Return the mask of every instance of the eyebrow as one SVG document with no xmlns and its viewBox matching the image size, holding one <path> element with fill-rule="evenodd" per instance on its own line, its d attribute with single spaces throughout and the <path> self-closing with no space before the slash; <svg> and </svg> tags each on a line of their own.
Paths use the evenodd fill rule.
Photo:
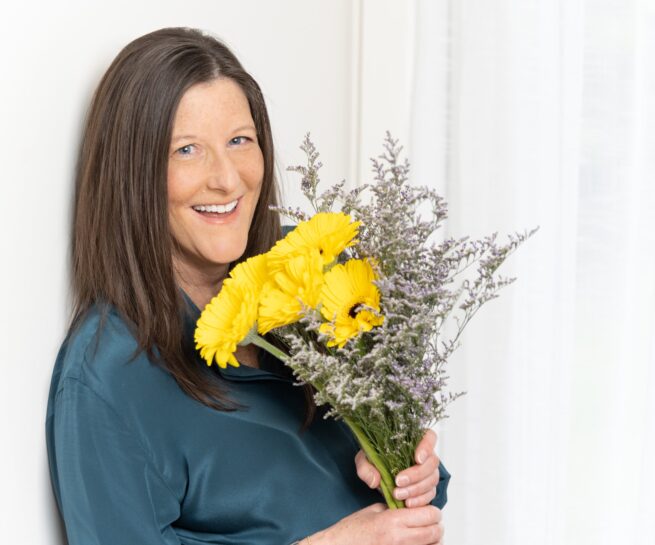
<svg viewBox="0 0 655 545">
<path fill-rule="evenodd" d="M 176 142 L 183 139 L 193 139 L 196 137 L 193 135 L 181 135 L 181 136 L 174 137 L 172 141 L 175 142 Z"/>
<path fill-rule="evenodd" d="M 182 135 L 174 137 L 172 141 L 175 142 L 185 139 L 195 139 L 197 135 L 189 134 L 187 135 Z M 256 128 L 252 125 L 244 125 L 234 129 L 233 132 L 237 132 L 242 131 L 248 129 L 252 130 L 256 132 Z"/>
</svg>

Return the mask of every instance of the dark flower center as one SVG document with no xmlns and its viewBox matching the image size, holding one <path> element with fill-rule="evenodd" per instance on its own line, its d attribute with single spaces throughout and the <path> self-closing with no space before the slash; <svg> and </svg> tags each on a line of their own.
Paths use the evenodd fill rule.
<svg viewBox="0 0 655 545">
<path fill-rule="evenodd" d="M 363 305 L 359 303 L 357 303 L 350 308 L 348 314 L 352 319 L 355 319 L 357 315 L 362 309 Z"/>
</svg>

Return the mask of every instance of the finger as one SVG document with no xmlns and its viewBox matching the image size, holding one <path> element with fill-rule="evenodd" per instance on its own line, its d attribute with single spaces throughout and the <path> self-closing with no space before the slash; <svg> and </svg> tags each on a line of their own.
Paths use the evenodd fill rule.
<svg viewBox="0 0 655 545">
<path fill-rule="evenodd" d="M 432 453 L 423 464 L 412 466 L 400 472 L 396 475 L 395 482 L 398 487 L 406 487 L 413 484 L 418 483 L 436 474 L 438 478 L 438 469 L 440 460 L 436 454 Z"/>
<path fill-rule="evenodd" d="M 418 507 L 411 509 L 401 509 L 396 511 L 396 514 L 401 517 L 402 523 L 407 527 L 422 527 L 432 525 L 436 525 L 442 521 L 442 511 L 434 505 L 426 505 L 426 506 Z"/>
<path fill-rule="evenodd" d="M 399 500 L 404 500 L 407 505 L 407 501 L 414 499 L 436 490 L 438 483 L 438 477 L 434 477 L 425 480 L 421 482 L 406 488 L 395 488 L 393 491 L 393 497 Z M 415 502 L 414 505 L 418 505 Z"/>
<path fill-rule="evenodd" d="M 397 487 L 393 489 L 393 494 L 396 499 L 407 500 L 424 494 L 437 487 L 439 482 L 439 473 L 436 469 L 431 473 L 429 474 L 427 478 L 406 487 Z"/>
<path fill-rule="evenodd" d="M 428 526 L 408 529 L 403 532 L 403 538 L 407 539 L 406 543 L 428 545 L 436 543 L 438 545 L 441 543 L 442 531 L 442 527 L 438 525 L 434 524 Z"/>
<path fill-rule="evenodd" d="M 441 528 L 441 536 L 439 539 L 439 541 L 434 541 L 436 542 L 429 544 L 432 545 L 443 545 L 443 537 L 446 533 L 446 529 L 444 528 L 443 521 L 439 523 L 439 527 Z"/>
<path fill-rule="evenodd" d="M 356 471 L 359 478 L 367 484 L 370 488 L 374 489 L 378 487 L 380 483 L 381 477 L 374 465 L 369 462 L 364 452 L 360 449 L 355 457 Z"/>
<path fill-rule="evenodd" d="M 415 452 L 415 459 L 417 464 L 421 464 L 425 462 L 429 456 L 433 453 L 436 447 L 437 439 L 437 433 L 432 429 L 427 429 L 423 437 L 417 446 Z"/>
<path fill-rule="evenodd" d="M 378 470 L 376 469 L 374 465 L 369 462 L 364 452 L 360 449 L 355 457 L 355 461 L 357 470 L 357 474 L 361 480 L 363 480 L 370 488 L 375 489 L 380 485 L 381 477 Z"/>
<path fill-rule="evenodd" d="M 432 545 L 442 545 L 443 543 L 443 538 L 445 534 L 445 527 L 443 526 L 443 522 L 440 522 L 439 525 L 441 529 L 441 535 L 438 541 L 434 541 L 436 542 L 429 544 Z"/>
<path fill-rule="evenodd" d="M 436 487 L 433 487 L 423 494 L 409 498 L 410 499 L 405 500 L 405 507 L 410 508 L 414 508 L 429 505 L 436 496 Z"/>
</svg>

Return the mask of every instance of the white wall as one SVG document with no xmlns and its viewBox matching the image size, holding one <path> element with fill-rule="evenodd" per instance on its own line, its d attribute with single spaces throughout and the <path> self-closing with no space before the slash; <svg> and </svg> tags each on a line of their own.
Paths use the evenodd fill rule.
<svg viewBox="0 0 655 545">
<path fill-rule="evenodd" d="M 15 2 L 3 5 L 1 44 L 0 139 L 2 197 L 0 201 L 0 232 L 4 294 L 1 331 L 0 417 L 2 422 L 0 525 L 4 542 L 54 545 L 61 542 L 48 475 L 44 434 L 44 421 L 51 370 L 62 337 L 67 313 L 67 264 L 69 215 L 72 192 L 72 174 L 84 112 L 97 81 L 120 48 L 142 34 L 166 26 L 189 26 L 207 29 L 224 38 L 261 85 L 267 99 L 281 167 L 302 161 L 302 153 L 297 149 L 305 132 L 311 131 L 325 163 L 323 180 L 330 182 L 352 177 L 358 169 L 359 138 L 368 139 L 366 125 L 362 128 L 357 108 L 363 103 L 369 120 L 388 98 L 397 101 L 389 84 L 384 92 L 374 88 L 376 103 L 362 98 L 358 64 L 362 57 L 352 51 L 362 43 L 362 2 L 343 0 L 309 2 L 302 0 L 230 2 L 222 0 L 184 2 L 165 0 L 95 2 L 70 1 L 66 2 Z M 288 202 L 298 204 L 295 175 L 289 175 L 284 190 Z M 375 146 L 382 140 L 382 129 L 373 124 Z"/>
</svg>

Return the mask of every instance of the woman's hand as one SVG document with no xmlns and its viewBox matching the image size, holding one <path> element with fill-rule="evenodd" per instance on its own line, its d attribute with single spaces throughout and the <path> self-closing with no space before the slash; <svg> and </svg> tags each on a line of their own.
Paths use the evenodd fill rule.
<svg viewBox="0 0 655 545">
<path fill-rule="evenodd" d="M 417 464 L 402 471 L 396 476 L 396 487 L 393 491 L 394 498 L 404 501 L 406 507 L 418 507 L 427 505 L 436 497 L 436 488 L 439 481 L 439 459 L 435 452 L 437 436 L 433 429 L 428 429 L 416 449 L 415 458 Z M 355 457 L 357 475 L 371 488 L 379 488 L 381 477 L 375 466 L 368 461 L 364 452 L 360 450 Z"/>
<path fill-rule="evenodd" d="M 314 545 L 440 545 L 444 533 L 441 510 L 431 505 L 410 509 L 389 510 L 383 503 L 375 503 L 344 518 L 332 526 L 301 541 L 301 545 L 309 544 Z"/>
</svg>

